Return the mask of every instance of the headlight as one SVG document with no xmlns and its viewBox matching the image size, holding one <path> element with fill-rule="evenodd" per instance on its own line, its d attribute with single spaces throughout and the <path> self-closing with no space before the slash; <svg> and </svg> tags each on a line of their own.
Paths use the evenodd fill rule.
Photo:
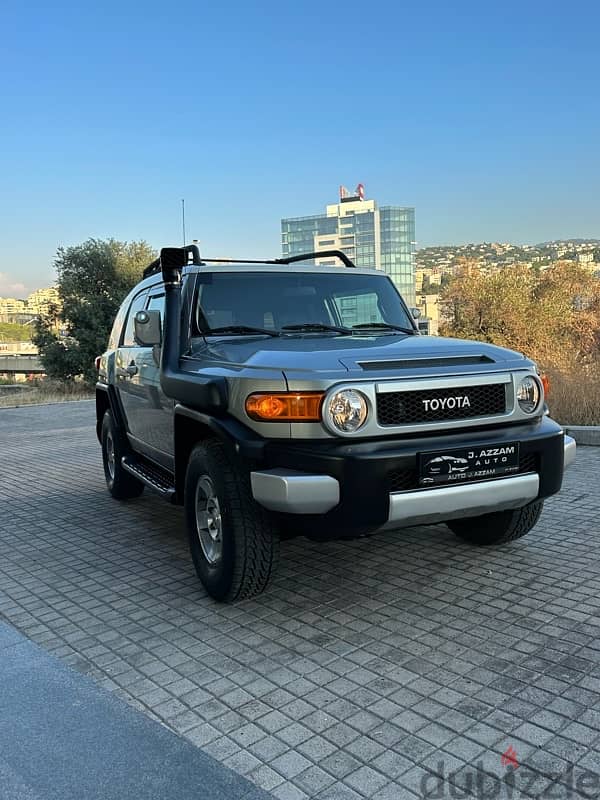
<svg viewBox="0 0 600 800">
<path fill-rule="evenodd" d="M 363 425 L 367 417 L 368 411 L 367 403 L 363 394 L 353 389 L 342 389 L 329 396 L 324 403 L 323 412 L 324 420 L 332 430 L 347 433 L 353 433 Z"/>
<path fill-rule="evenodd" d="M 539 384 L 537 380 L 531 376 L 527 376 L 521 380 L 517 390 L 517 400 L 522 411 L 529 414 L 535 412 L 539 406 L 541 394 Z"/>
</svg>

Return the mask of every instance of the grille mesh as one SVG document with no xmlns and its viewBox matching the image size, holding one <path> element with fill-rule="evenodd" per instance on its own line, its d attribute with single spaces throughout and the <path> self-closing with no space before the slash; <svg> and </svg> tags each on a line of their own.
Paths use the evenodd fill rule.
<svg viewBox="0 0 600 800">
<path fill-rule="evenodd" d="M 506 409 L 506 401 L 505 384 L 489 384 L 491 385 L 473 386 L 434 390 L 382 393 L 377 394 L 377 417 L 380 425 L 401 425 L 440 421 L 448 421 L 490 416 L 504 413 Z M 462 400 L 456 399 L 468 397 L 468 405 Z"/>
</svg>

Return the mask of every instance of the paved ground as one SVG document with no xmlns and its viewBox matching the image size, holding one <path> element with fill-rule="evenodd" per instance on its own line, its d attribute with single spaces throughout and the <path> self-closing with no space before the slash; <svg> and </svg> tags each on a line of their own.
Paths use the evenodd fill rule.
<svg viewBox="0 0 600 800">
<path fill-rule="evenodd" d="M 269 795 L 163 726 L 131 708 L 87 678 L 69 668 L 21 635 L 11 626 L 0 623 L 0 797 L 4 800 L 176 800 L 233 800 L 269 800 Z"/>
<path fill-rule="evenodd" d="M 549 502 L 539 525 L 526 539 L 499 549 L 475 549 L 456 540 L 443 525 L 391 532 L 352 543 L 313 544 L 303 540 L 284 543 L 279 575 L 267 595 L 232 607 L 210 602 L 195 578 L 185 544 L 181 512 L 149 494 L 123 505 L 110 499 L 104 488 L 99 449 L 92 428 L 93 404 L 86 403 L 0 411 L 0 440 L 3 445 L 0 491 L 0 614 L 34 641 L 142 709 L 279 798 L 408 800 L 426 789 L 438 797 L 460 796 L 448 777 L 459 787 L 472 783 L 471 796 L 510 797 L 500 779 L 516 786 L 513 797 L 538 796 L 568 797 L 600 795 L 600 449 L 582 447 L 561 495 Z M 562 773 L 561 783 L 542 795 L 555 773 Z"/>
</svg>

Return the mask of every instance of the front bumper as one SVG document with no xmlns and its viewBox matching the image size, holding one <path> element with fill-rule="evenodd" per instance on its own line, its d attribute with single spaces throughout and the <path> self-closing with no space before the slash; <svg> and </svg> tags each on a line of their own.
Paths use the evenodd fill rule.
<svg viewBox="0 0 600 800">
<path fill-rule="evenodd" d="M 355 529 L 375 529 L 387 526 L 405 526 L 443 521 L 521 507 L 535 500 L 550 496 L 560 490 L 564 469 L 574 461 L 576 445 L 552 420 L 544 418 L 532 424 L 426 438 L 348 443 L 328 442 L 269 443 L 265 450 L 266 469 L 251 471 L 251 483 L 254 497 L 261 505 L 276 512 L 306 516 L 313 526 Z M 391 490 L 390 475 L 407 474 L 416 471 L 417 454 L 423 452 L 481 445 L 499 446 L 510 441 L 519 441 L 523 468 L 519 474 L 464 484 L 423 489 L 414 487 L 396 491 Z"/>
</svg>

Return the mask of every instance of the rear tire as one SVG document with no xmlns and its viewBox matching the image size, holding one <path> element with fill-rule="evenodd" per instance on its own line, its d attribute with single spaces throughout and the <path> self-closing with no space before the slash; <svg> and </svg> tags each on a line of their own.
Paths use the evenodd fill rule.
<svg viewBox="0 0 600 800">
<path fill-rule="evenodd" d="M 266 587 L 275 569 L 279 547 L 279 535 L 274 518 L 253 500 L 248 472 L 228 454 L 217 440 L 209 440 L 195 446 L 191 454 L 185 480 L 184 503 L 191 555 L 199 578 L 209 595 L 216 600 L 230 602 L 246 599 L 262 592 Z"/>
<path fill-rule="evenodd" d="M 101 431 L 101 440 L 104 471 L 108 490 L 113 498 L 120 500 L 135 498 L 142 494 L 145 485 L 123 469 L 121 462 L 122 457 L 126 454 L 122 435 L 117 426 L 112 412 L 108 409 L 104 414 Z"/>
<path fill-rule="evenodd" d="M 447 526 L 460 538 L 472 544 L 481 546 L 501 544 L 521 538 L 534 528 L 537 523 L 543 509 L 543 501 L 537 501 L 518 509 L 491 513 L 477 517 L 447 521 Z"/>
</svg>

